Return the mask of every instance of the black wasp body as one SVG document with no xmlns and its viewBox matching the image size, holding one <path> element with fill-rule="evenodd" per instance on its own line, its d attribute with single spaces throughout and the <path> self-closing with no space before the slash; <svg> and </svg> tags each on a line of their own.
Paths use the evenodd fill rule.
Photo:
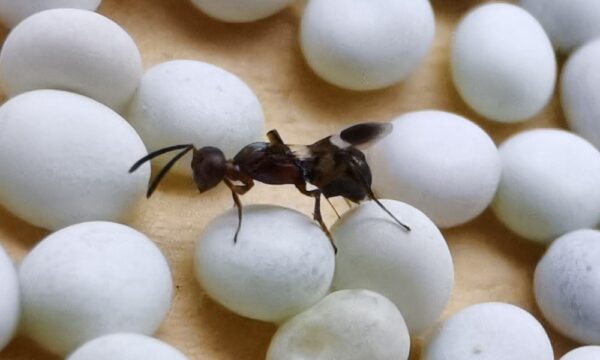
<svg viewBox="0 0 600 360">
<path fill-rule="evenodd" d="M 147 161 L 167 152 L 181 150 L 159 173 L 149 184 L 147 196 L 150 197 L 162 179 L 174 164 L 188 152 L 193 150 L 192 167 L 194 181 L 200 192 L 206 191 L 223 182 L 229 187 L 238 210 L 239 224 L 234 238 L 235 242 L 241 227 L 242 215 L 242 205 L 239 197 L 251 189 L 256 181 L 273 185 L 292 184 L 302 193 L 315 198 L 314 218 L 331 240 L 331 236 L 322 219 L 320 208 L 321 194 L 327 199 L 333 197 L 340 196 L 357 203 L 366 199 L 373 200 L 401 226 L 406 230 L 411 230 L 393 216 L 377 199 L 371 189 L 372 175 L 363 152 L 359 149 L 382 138 L 391 131 L 392 125 L 388 123 L 363 123 L 347 128 L 339 134 L 326 137 L 310 145 L 286 145 L 276 130 L 269 131 L 267 135 L 270 142 L 258 142 L 250 144 L 241 149 L 232 159 L 227 160 L 221 150 L 210 146 L 196 149 L 193 144 L 176 145 L 152 152 L 134 164 L 130 170 L 131 173 Z"/>
</svg>

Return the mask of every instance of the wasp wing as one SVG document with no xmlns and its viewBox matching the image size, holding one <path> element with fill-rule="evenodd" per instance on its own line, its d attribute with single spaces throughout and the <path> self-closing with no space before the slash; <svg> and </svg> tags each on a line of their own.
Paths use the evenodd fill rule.
<svg viewBox="0 0 600 360">
<path fill-rule="evenodd" d="M 365 149 L 377 142 L 390 133 L 393 129 L 392 123 L 376 122 L 369 122 L 367 123 L 362 123 L 351 126 L 343 130 L 338 134 L 330 136 L 330 142 L 335 145 L 341 148 L 355 147 L 361 149 Z"/>
</svg>

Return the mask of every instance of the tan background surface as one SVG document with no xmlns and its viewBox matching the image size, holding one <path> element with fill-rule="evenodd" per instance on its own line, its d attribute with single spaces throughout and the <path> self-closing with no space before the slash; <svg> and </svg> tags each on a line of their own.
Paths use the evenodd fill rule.
<svg viewBox="0 0 600 360">
<path fill-rule="evenodd" d="M 307 68 L 300 53 L 297 37 L 300 18 L 306 0 L 297 0 L 294 6 L 268 19 L 256 23 L 235 25 L 218 22 L 202 14 L 185 0 L 104 0 L 99 11 L 124 27 L 138 43 L 146 68 L 163 61 L 174 59 L 195 59 L 215 64 L 237 74 L 253 88 L 263 105 L 267 121 L 267 129 L 276 127 L 288 143 L 309 143 L 353 123 L 368 120 L 386 120 L 405 112 L 423 109 L 438 109 L 458 113 L 475 121 L 491 134 L 497 144 L 512 134 L 532 127 L 565 127 L 556 97 L 542 114 L 525 125 L 499 125 L 483 120 L 467 108 L 454 90 L 449 73 L 449 45 L 452 30 L 463 13 L 482 0 L 431 0 L 436 14 L 437 32 L 433 49 L 418 71 L 404 83 L 382 91 L 355 93 L 338 89 L 323 82 Z M 275 326 L 234 315 L 207 298 L 194 279 L 192 257 L 195 242 L 209 220 L 232 205 L 229 193 L 221 187 L 199 197 L 189 178 L 169 179 L 149 201 L 144 201 L 131 225 L 147 234 L 158 243 L 169 260 L 177 287 L 172 310 L 156 336 L 183 350 L 191 359 L 263 359 Z M 456 283 L 452 299 L 443 318 L 470 304 L 487 301 L 502 301 L 519 305 L 541 318 L 532 294 L 532 273 L 545 248 L 517 238 L 504 228 L 489 210 L 470 224 L 444 232 L 454 259 Z M 23 222 L 4 210 L 0 210 L 0 241 L 14 259 L 20 259 L 48 232 Z M 243 198 L 244 203 L 272 203 L 294 207 L 310 216 L 313 202 L 289 187 L 259 185 Z M 2 360 L 56 359 L 26 339 L 19 337 L 0 354 Z M 557 358 L 576 345 L 552 331 L 544 322 L 550 334 Z M 417 359 L 420 352 L 418 341 L 415 338 L 411 359 Z M 328 224 L 334 222 L 334 215 L 328 207 L 323 206 Z M 8 30 L 0 28 L 0 41 L 5 38 Z M 345 208 L 344 202 L 335 202 L 341 210 Z"/>
</svg>

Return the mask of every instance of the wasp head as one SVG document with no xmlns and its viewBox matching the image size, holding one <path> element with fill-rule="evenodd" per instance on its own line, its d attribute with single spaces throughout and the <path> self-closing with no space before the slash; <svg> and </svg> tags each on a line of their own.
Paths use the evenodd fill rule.
<svg viewBox="0 0 600 360">
<path fill-rule="evenodd" d="M 200 192 L 203 192 L 211 189 L 220 183 L 224 178 L 226 170 L 226 157 L 220 149 L 213 147 L 204 147 L 194 151 L 191 165 L 193 172 L 193 178 L 196 185 Z"/>
</svg>

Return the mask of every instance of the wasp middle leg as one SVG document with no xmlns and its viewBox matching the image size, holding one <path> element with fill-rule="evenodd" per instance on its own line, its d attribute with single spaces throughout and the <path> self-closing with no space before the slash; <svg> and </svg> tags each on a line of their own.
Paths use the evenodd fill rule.
<svg viewBox="0 0 600 360">
<path fill-rule="evenodd" d="M 298 190 L 305 195 L 310 196 L 315 198 L 315 205 L 313 215 L 313 219 L 318 222 L 324 232 L 328 238 L 335 252 L 337 253 L 337 248 L 335 244 L 332 236 L 328 228 L 324 222 L 322 218 L 320 202 L 322 193 L 319 189 L 311 190 L 306 190 L 306 183 L 302 182 L 303 183 L 296 183 L 295 185 Z"/>
</svg>

